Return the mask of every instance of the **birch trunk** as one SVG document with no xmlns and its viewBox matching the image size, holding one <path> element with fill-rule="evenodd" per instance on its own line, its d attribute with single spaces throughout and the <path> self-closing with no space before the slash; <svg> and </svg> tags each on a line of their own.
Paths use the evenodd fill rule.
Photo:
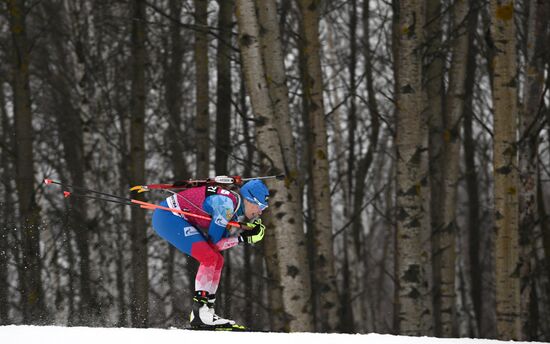
<svg viewBox="0 0 550 344">
<path fill-rule="evenodd" d="M 495 208 L 494 212 L 495 220 L 495 262 L 497 338 L 503 340 L 516 340 L 520 338 L 520 288 L 517 270 L 519 262 L 518 233 L 518 193 L 519 189 L 517 151 L 517 121 L 518 117 L 516 65 L 516 35 L 514 23 L 514 0 L 491 0 L 491 28 L 492 40 L 495 46 L 495 54 L 491 62 L 494 68 L 493 87 L 494 129 L 494 192 Z"/>
<path fill-rule="evenodd" d="M 264 240 L 264 253 L 266 265 L 268 289 L 267 291 L 270 317 L 269 320 L 270 330 L 276 332 L 284 331 L 286 326 L 285 312 L 283 298 L 283 288 L 281 285 L 281 276 L 279 268 L 280 264 L 276 244 L 277 239 L 274 231 L 272 230 L 266 232 L 266 236 Z M 274 223 L 270 221 L 271 216 L 267 215 L 266 224 Z"/>
<path fill-rule="evenodd" d="M 140 185 L 145 183 L 145 113 L 146 95 L 145 74 L 146 54 L 145 50 L 146 32 L 146 27 L 145 0 L 134 0 L 132 8 L 132 85 L 130 102 L 131 106 L 130 143 L 130 185 Z M 145 222 L 145 214 L 142 209 L 132 207 L 131 216 L 131 244 L 132 258 L 131 262 L 132 272 L 131 307 L 132 327 L 148 327 L 148 286 L 149 282 L 147 260 L 147 232 Z"/>
<path fill-rule="evenodd" d="M 207 14 L 208 0 L 194 0 L 195 12 L 195 24 L 197 28 L 195 32 L 194 54 L 196 70 L 196 113 L 195 130 L 197 137 L 196 141 L 197 155 L 197 165 L 196 176 L 200 178 L 204 178 L 209 176 L 209 150 L 210 146 L 209 133 L 209 128 L 210 124 L 209 117 L 209 86 L 208 57 Z"/>
<path fill-rule="evenodd" d="M 524 90 L 525 95 L 522 115 L 520 119 L 520 129 L 521 137 L 519 157 L 520 179 L 519 206 L 519 239 L 521 254 L 521 266 L 520 273 L 522 340 L 533 340 L 538 337 L 536 331 L 537 325 L 531 311 L 533 303 L 538 301 L 532 299 L 535 275 L 536 256 L 532 253 L 536 251 L 535 228 L 539 211 L 537 206 L 538 146 L 538 113 L 540 101 L 543 94 L 544 82 L 544 38 L 548 19 L 545 7 L 540 1 L 530 0 L 529 5 L 527 40 L 527 61 Z"/>
<path fill-rule="evenodd" d="M 422 54 L 424 15 L 423 0 L 400 1 L 399 18 L 399 48 L 400 64 L 397 81 L 398 86 L 397 99 L 397 135 L 396 139 L 397 157 L 397 208 L 396 277 L 398 281 L 396 307 L 397 327 L 401 335 L 430 335 L 432 328 L 432 319 L 430 303 L 428 299 L 428 281 L 425 267 L 430 256 L 429 252 L 422 242 L 429 236 L 429 223 L 428 146 L 428 120 L 425 110 L 425 92 L 422 81 Z"/>
<path fill-rule="evenodd" d="M 24 322 L 34 324 L 45 321 L 46 310 L 43 287 L 41 277 L 40 244 L 40 216 L 34 193 L 35 185 L 33 149 L 33 135 L 30 86 L 29 79 L 30 57 L 30 47 L 27 40 L 26 25 L 26 14 L 28 9 L 24 0 L 9 0 L 7 4 L 10 20 L 10 27 L 13 45 L 13 97 L 15 125 L 15 132 L 14 149 L 16 156 L 16 187 L 19 199 L 20 221 L 21 258 L 25 265 L 20 282 L 23 314 Z"/>
<path fill-rule="evenodd" d="M 298 3 L 303 23 L 304 36 L 302 39 L 300 52 L 304 62 L 304 102 L 308 103 L 309 117 L 309 123 L 304 124 L 309 126 L 311 131 L 310 154 L 311 168 L 310 173 L 312 182 L 313 204 L 313 228 L 315 240 L 315 270 L 316 282 L 319 292 L 319 306 L 321 330 L 330 332 L 336 331 L 339 324 L 339 304 L 334 266 L 334 257 L 332 243 L 332 214 L 330 188 L 329 167 L 326 126 L 323 99 L 323 83 L 320 56 L 321 52 L 319 37 L 319 0 L 300 0 Z"/>
<path fill-rule="evenodd" d="M 288 187 L 279 183 L 269 184 L 272 196 L 270 200 L 271 205 L 269 210 L 278 221 L 279 226 L 274 228 L 279 262 L 279 269 L 283 291 L 283 305 L 288 321 L 287 331 L 313 331 L 313 326 L 310 307 L 311 289 L 309 278 L 309 267 L 306 258 L 305 239 L 301 223 L 300 200 L 292 197 L 292 184 Z M 258 146 L 266 172 L 272 174 L 284 172 L 284 159 L 281 149 L 281 142 L 274 123 L 274 113 L 269 94 L 259 42 L 259 26 L 253 0 L 236 0 L 236 14 L 238 25 L 238 39 L 242 57 L 245 82 L 249 93 L 254 114 L 257 120 L 256 131 Z"/>
<path fill-rule="evenodd" d="M 296 148 L 292 134 L 289 105 L 287 81 L 277 13 L 277 5 L 275 0 L 255 0 L 259 20 L 262 24 L 260 32 L 260 45 L 265 69 L 267 85 L 273 108 L 274 123 L 279 137 L 284 162 L 285 172 L 287 177 L 286 182 L 290 186 L 289 193 L 293 199 L 298 200 L 301 206 L 301 180 L 297 165 Z M 281 304 L 277 304 L 282 297 L 280 282 L 280 274 L 268 266 L 269 276 L 273 281 L 274 287 L 269 293 L 273 313 L 272 320 L 273 329 L 283 329 L 284 319 Z M 267 260 L 272 264 L 278 264 L 279 259 L 275 245 L 266 243 L 265 250 Z M 303 223 L 301 215 L 297 220 L 297 226 L 303 229 Z M 272 234 L 268 239 L 275 240 Z"/>
<path fill-rule="evenodd" d="M 258 16 L 261 23 L 260 37 L 263 60 L 265 65 L 265 69 L 269 94 L 273 105 L 274 117 L 274 123 L 277 129 L 282 146 L 283 154 L 285 165 L 285 171 L 289 181 L 296 183 L 301 183 L 297 166 L 296 148 L 292 134 L 290 116 L 287 81 L 284 63 L 283 49 L 281 43 L 280 30 L 277 18 L 277 5 L 275 0 L 255 0 L 258 11 Z M 301 198 L 301 193 L 299 192 L 292 197 Z M 292 191 L 300 191 L 300 187 L 293 187 Z"/>
</svg>

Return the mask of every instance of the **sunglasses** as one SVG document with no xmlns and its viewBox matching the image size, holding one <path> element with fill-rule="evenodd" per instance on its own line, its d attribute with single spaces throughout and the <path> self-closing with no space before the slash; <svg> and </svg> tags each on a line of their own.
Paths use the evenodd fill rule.
<svg viewBox="0 0 550 344">
<path fill-rule="evenodd" d="M 261 202 L 249 191 L 249 193 L 251 197 L 258 206 L 259 206 L 260 210 L 264 211 L 268 206 L 267 204 L 264 204 Z"/>
</svg>

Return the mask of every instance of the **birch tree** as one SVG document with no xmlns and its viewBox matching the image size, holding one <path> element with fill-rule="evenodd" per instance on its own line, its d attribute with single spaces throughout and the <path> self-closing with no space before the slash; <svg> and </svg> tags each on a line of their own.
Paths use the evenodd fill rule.
<svg viewBox="0 0 550 344">
<path fill-rule="evenodd" d="M 424 18 L 425 14 L 423 0 L 399 1 L 399 47 L 400 65 L 397 79 L 398 91 L 396 96 L 397 116 L 396 148 L 397 152 L 397 204 L 396 277 L 398 281 L 396 307 L 397 327 L 400 333 L 406 335 L 428 335 L 432 328 L 430 303 L 427 299 L 428 291 L 428 281 L 425 267 L 430 255 L 423 242 L 429 229 L 428 151 L 427 117 L 425 111 L 425 93 L 422 80 L 422 53 Z"/>
<path fill-rule="evenodd" d="M 494 167 L 495 233 L 495 261 L 497 337 L 503 340 L 516 340 L 520 338 L 520 292 L 519 277 L 516 272 L 519 262 L 518 231 L 518 191 L 519 193 L 517 146 L 517 121 L 518 117 L 517 94 L 516 61 L 516 32 L 514 22 L 514 0 L 491 0 L 490 4 L 491 16 L 491 33 L 492 41 L 495 47 L 492 63 L 494 73 L 493 82 L 494 134 L 493 163 Z"/>
<path fill-rule="evenodd" d="M 262 24 L 262 30 L 260 30 L 260 46 L 265 69 L 268 91 L 273 107 L 274 125 L 277 129 L 282 151 L 286 178 L 286 182 L 289 186 L 289 196 L 295 200 L 301 200 L 300 188 L 301 182 L 297 165 L 296 150 L 291 128 L 287 81 L 284 63 L 283 51 L 281 43 L 279 24 L 277 18 L 277 5 L 275 0 L 255 0 L 259 20 Z M 268 273 L 272 281 L 273 286 L 269 289 L 270 305 L 273 312 L 271 324 L 275 330 L 284 328 L 281 304 L 277 304 L 282 298 L 280 273 L 269 265 L 279 265 L 279 256 L 274 242 L 265 243 L 264 250 L 268 265 Z M 303 228 L 302 216 L 298 216 L 296 220 L 296 227 Z M 274 234 L 270 233 L 266 239 L 275 240 Z M 268 216 L 269 220 L 274 216 Z"/>
<path fill-rule="evenodd" d="M 299 225 L 301 217 L 299 199 L 292 198 L 292 194 L 289 188 L 282 184 L 274 183 L 270 187 L 272 196 L 270 200 L 271 206 L 269 210 L 278 221 L 278 226 L 274 228 L 279 262 L 279 268 L 283 297 L 283 305 L 285 313 L 289 320 L 287 331 L 313 331 L 313 325 L 310 308 L 310 294 L 309 267 L 306 259 L 304 229 Z M 256 137 L 264 168 L 270 173 L 280 173 L 284 171 L 284 162 L 281 150 L 281 142 L 274 121 L 273 107 L 270 99 L 260 47 L 259 27 L 253 0 L 236 0 L 236 14 L 238 25 L 238 39 L 241 52 L 245 82 L 250 98 L 254 115 L 257 120 L 256 129 Z"/>
</svg>

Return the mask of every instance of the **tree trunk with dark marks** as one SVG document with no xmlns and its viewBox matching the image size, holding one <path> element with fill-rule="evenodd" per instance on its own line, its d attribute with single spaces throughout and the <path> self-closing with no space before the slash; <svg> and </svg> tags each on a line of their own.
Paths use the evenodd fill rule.
<svg viewBox="0 0 550 344">
<path fill-rule="evenodd" d="M 428 117 L 426 113 L 426 97 L 422 79 L 422 53 L 424 18 L 423 0 L 414 1 L 400 1 L 399 26 L 399 48 L 400 64 L 397 82 L 398 86 L 397 97 L 397 136 L 396 140 L 397 154 L 397 224 L 396 253 L 396 277 L 398 281 L 396 307 L 397 327 L 400 334 L 407 335 L 430 335 L 432 330 L 431 302 L 428 296 L 429 285 L 426 267 L 430 258 L 429 247 L 425 247 L 425 243 L 430 234 L 428 171 Z"/>
<path fill-rule="evenodd" d="M 493 86 L 494 128 L 494 150 L 493 163 L 494 167 L 495 233 L 495 262 L 497 338 L 503 340 L 519 340 L 521 335 L 520 320 L 520 287 L 518 270 L 519 264 L 518 229 L 518 194 L 519 188 L 517 146 L 517 122 L 518 116 L 517 93 L 516 64 L 516 32 L 514 22 L 514 0 L 492 0 L 490 4 L 491 16 L 491 30 L 492 40 L 495 46 L 495 53 L 492 63 L 494 69 Z"/>
<path fill-rule="evenodd" d="M 305 240 L 302 225 L 300 200 L 292 197 L 294 192 L 289 189 L 295 187 L 292 183 L 288 185 L 275 181 L 268 184 L 271 194 L 269 211 L 276 220 L 278 225 L 272 229 L 275 233 L 276 243 L 279 260 L 279 269 L 283 291 L 283 306 L 288 320 L 287 331 L 312 331 L 313 327 L 310 308 L 310 294 L 309 267 L 306 259 Z M 253 0 L 236 0 L 236 14 L 238 25 L 238 39 L 242 57 L 244 77 L 247 89 L 251 99 L 252 108 L 256 119 L 256 133 L 258 148 L 262 161 L 262 173 L 277 174 L 284 171 L 284 159 L 281 149 L 281 142 L 274 120 L 273 106 L 270 99 L 260 47 L 259 25 Z"/>
</svg>

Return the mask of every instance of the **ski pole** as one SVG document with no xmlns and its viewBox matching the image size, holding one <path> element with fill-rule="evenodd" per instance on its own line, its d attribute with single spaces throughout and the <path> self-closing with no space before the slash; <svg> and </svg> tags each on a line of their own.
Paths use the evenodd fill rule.
<svg viewBox="0 0 550 344">
<path fill-rule="evenodd" d="M 74 188 L 79 190 L 110 197 L 112 198 L 107 198 L 89 195 L 77 194 L 67 191 L 63 191 L 64 197 L 67 198 L 72 196 L 100 200 L 120 204 L 134 206 L 138 206 L 141 208 L 149 210 L 161 209 L 184 215 L 210 221 L 212 218 L 208 216 L 193 213 L 183 210 L 177 209 L 173 209 L 134 199 L 126 198 L 81 187 L 55 181 L 45 178 L 44 183 L 48 185 L 53 184 Z M 231 221 L 228 225 L 239 228 L 243 228 L 239 222 Z"/>
</svg>

